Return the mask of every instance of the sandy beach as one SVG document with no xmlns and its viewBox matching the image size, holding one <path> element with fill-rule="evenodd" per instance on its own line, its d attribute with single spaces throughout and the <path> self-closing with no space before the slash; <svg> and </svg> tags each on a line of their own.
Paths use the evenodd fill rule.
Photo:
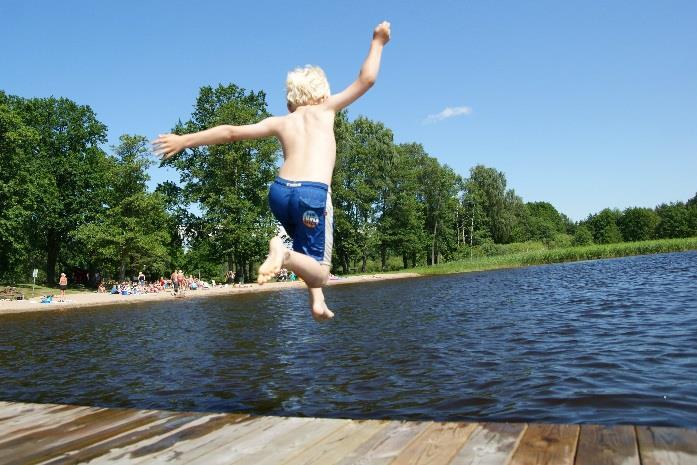
<svg viewBox="0 0 697 465">
<path fill-rule="evenodd" d="M 169 292 L 124 296 L 105 293 L 88 292 L 66 295 L 66 302 L 57 302 L 58 290 L 54 295 L 54 301 L 49 304 L 41 304 L 41 295 L 27 300 L 5 301 L 0 301 L 0 314 L 48 311 L 55 311 L 113 305 L 130 305 L 155 301 L 184 301 L 215 296 L 276 291 L 291 288 L 305 288 L 304 282 L 294 281 L 296 282 L 274 282 L 261 285 L 255 284 L 247 284 L 242 287 L 234 286 L 218 286 L 214 288 L 188 291 L 184 297 L 175 297 Z M 327 284 L 330 286 L 395 279 L 401 279 L 419 277 L 418 273 L 381 273 L 379 274 L 355 276 L 332 280 Z"/>
</svg>

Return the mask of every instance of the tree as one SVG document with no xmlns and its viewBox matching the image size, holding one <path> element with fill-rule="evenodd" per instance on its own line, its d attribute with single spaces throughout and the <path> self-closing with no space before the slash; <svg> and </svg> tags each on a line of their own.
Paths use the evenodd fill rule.
<svg viewBox="0 0 697 465">
<path fill-rule="evenodd" d="M 617 223 L 623 238 L 626 241 L 639 241 L 653 239 L 655 235 L 656 228 L 660 220 L 660 218 L 656 212 L 651 209 L 645 208 L 634 207 L 625 209 L 621 216 L 618 218 Z"/>
<path fill-rule="evenodd" d="M 390 248 L 397 254 L 402 256 L 404 269 L 410 266 L 416 266 L 417 257 L 428 244 L 428 236 L 424 228 L 425 222 L 425 206 L 419 200 L 419 171 L 422 163 L 427 156 L 421 144 L 401 144 L 396 147 L 396 157 L 392 172 L 392 202 L 384 218 Z"/>
<path fill-rule="evenodd" d="M 221 262 L 227 261 L 230 268 L 236 267 L 239 275 L 253 275 L 253 262 L 263 259 L 267 252 L 269 238 L 276 234 L 278 226 L 269 209 L 267 200 L 268 184 L 274 179 L 280 147 L 275 137 L 266 139 L 240 141 L 229 144 L 200 147 L 185 151 L 166 162 L 179 169 L 181 181 L 184 185 L 184 197 L 187 202 L 196 203 L 201 207 L 202 217 L 194 223 L 198 226 L 193 234 L 211 242 L 210 253 Z M 269 116 L 264 93 L 245 90 L 233 84 L 215 87 L 204 86 L 200 90 L 191 119 L 176 126 L 175 133 L 186 133 L 199 131 L 222 124 L 242 125 L 255 123 Z"/>
<path fill-rule="evenodd" d="M 573 237 L 572 244 L 576 246 L 580 246 L 589 245 L 593 243 L 593 236 L 589 228 L 585 225 L 581 225 L 577 227 Z"/>
<path fill-rule="evenodd" d="M 420 174 L 420 195 L 425 206 L 425 228 L 430 237 L 430 248 L 427 261 L 429 265 L 437 264 L 439 255 L 443 254 L 447 260 L 454 252 L 456 248 L 457 234 L 456 229 L 457 219 L 456 214 L 459 204 L 458 196 L 462 189 L 462 179 L 447 165 L 441 166 L 436 158 L 426 157 L 423 162 Z"/>
<path fill-rule="evenodd" d="M 677 202 L 669 204 L 661 204 L 655 209 L 660 219 L 656 229 L 656 233 L 659 238 L 677 238 L 688 237 L 694 233 L 690 226 L 690 212 L 685 204 L 681 202 Z"/>
<path fill-rule="evenodd" d="M 13 106 L 18 109 L 26 125 L 32 128 L 37 133 L 36 144 L 32 152 L 35 160 L 33 176 L 40 180 L 41 186 L 37 191 L 38 197 L 31 219 L 30 229 L 33 233 L 33 246 L 43 250 L 46 262 L 46 276 L 48 283 L 54 284 L 56 267 L 62 248 L 73 249 L 70 233 L 79 225 L 95 215 L 100 209 L 99 201 L 93 195 L 105 181 L 103 169 L 105 155 L 98 145 L 106 141 L 106 126 L 99 122 L 89 106 L 79 105 L 67 98 L 14 99 Z"/>
<path fill-rule="evenodd" d="M 525 204 L 528 215 L 527 214 L 525 229 L 526 240 L 535 240 L 542 241 L 546 243 L 553 241 L 556 235 L 567 231 L 567 222 L 565 217 L 557 211 L 555 207 L 548 202 L 529 202 Z"/>
<path fill-rule="evenodd" d="M 478 164 L 470 170 L 470 177 L 464 182 L 468 200 L 477 206 L 481 211 L 480 222 L 481 226 L 489 232 L 482 237 L 488 236 L 496 243 L 506 243 L 510 241 L 515 226 L 516 216 L 514 212 L 514 207 L 519 201 L 514 192 L 507 194 L 506 189 L 506 179 L 504 173 Z"/>
<path fill-rule="evenodd" d="M 600 244 L 618 243 L 622 241 L 622 237 L 617 222 L 621 215 L 620 211 L 607 208 L 594 215 L 590 215 L 586 221 L 583 224 L 588 227 L 592 234 L 594 242 Z"/>
<path fill-rule="evenodd" d="M 0 92 L 0 239 L 0 279 L 13 280 L 21 277 L 29 259 L 31 247 L 29 240 L 31 215 L 40 201 L 41 184 L 45 181 L 35 176 L 38 169 L 36 159 L 33 155 L 33 148 L 38 144 L 38 134 L 34 129 L 26 125 L 16 106 L 12 104 L 11 98 Z"/>
<path fill-rule="evenodd" d="M 109 177 L 111 181 L 103 194 L 103 209 L 94 220 L 82 225 L 72 235 L 82 243 L 94 261 L 106 268 L 117 268 L 119 280 L 124 280 L 127 272 L 147 271 L 151 274 L 162 274 L 167 270 L 168 258 L 168 245 L 170 241 L 168 226 L 168 216 L 165 209 L 165 198 L 160 192 L 151 193 L 147 191 L 147 182 L 149 178 L 146 171 L 153 161 L 149 158 L 147 138 L 140 136 L 122 135 L 118 146 L 114 148 L 115 155 L 110 158 Z"/>
</svg>

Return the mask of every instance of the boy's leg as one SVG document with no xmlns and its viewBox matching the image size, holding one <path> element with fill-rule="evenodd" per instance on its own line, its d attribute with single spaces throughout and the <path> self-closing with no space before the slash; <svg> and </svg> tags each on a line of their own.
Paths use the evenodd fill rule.
<svg viewBox="0 0 697 465">
<path fill-rule="evenodd" d="M 329 266 L 321 264 L 313 258 L 286 248 L 280 238 L 275 237 L 270 240 L 269 255 L 259 269 L 258 276 L 258 284 L 263 284 L 273 277 L 282 267 L 288 268 L 305 281 L 308 286 L 312 315 L 315 320 L 325 320 L 333 318 L 334 314 L 330 311 L 326 305 L 321 287 L 326 284 L 329 276 Z"/>
<path fill-rule="evenodd" d="M 284 266 L 292 271 L 304 280 L 309 287 L 314 288 L 318 288 L 326 284 L 329 274 L 329 266 L 320 264 L 317 260 L 303 254 L 287 249 L 279 237 L 275 237 L 270 240 L 269 247 L 269 255 L 258 271 L 258 283 L 261 284 L 267 282 L 277 274 L 280 270 Z"/>
<path fill-rule="evenodd" d="M 318 321 L 330 319 L 334 317 L 334 313 L 328 309 L 325 302 L 323 293 L 322 288 L 318 287 L 319 288 L 308 287 L 310 298 L 310 302 L 312 315 L 314 319 Z"/>
</svg>

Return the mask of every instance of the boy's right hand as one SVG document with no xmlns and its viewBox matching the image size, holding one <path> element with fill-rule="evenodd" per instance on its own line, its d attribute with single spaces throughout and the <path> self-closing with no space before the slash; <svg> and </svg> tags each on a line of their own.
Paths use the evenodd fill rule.
<svg viewBox="0 0 697 465">
<path fill-rule="evenodd" d="M 374 30 L 373 36 L 373 40 L 377 40 L 384 46 L 390 39 L 390 22 L 384 21 L 378 25 Z"/>
<path fill-rule="evenodd" d="M 185 149 L 186 147 L 183 137 L 175 134 L 167 134 L 165 135 L 159 135 L 158 139 L 152 142 L 154 147 L 154 152 L 164 161 Z"/>
</svg>

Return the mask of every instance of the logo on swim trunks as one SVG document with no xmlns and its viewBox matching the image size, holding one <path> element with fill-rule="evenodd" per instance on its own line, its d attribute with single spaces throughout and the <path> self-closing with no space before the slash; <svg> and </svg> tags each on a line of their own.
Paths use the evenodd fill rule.
<svg viewBox="0 0 697 465">
<path fill-rule="evenodd" d="M 303 222 L 306 227 L 310 228 L 314 228 L 318 225 L 320 220 L 319 219 L 318 215 L 313 211 L 311 210 L 307 210 L 303 215 Z"/>
</svg>

